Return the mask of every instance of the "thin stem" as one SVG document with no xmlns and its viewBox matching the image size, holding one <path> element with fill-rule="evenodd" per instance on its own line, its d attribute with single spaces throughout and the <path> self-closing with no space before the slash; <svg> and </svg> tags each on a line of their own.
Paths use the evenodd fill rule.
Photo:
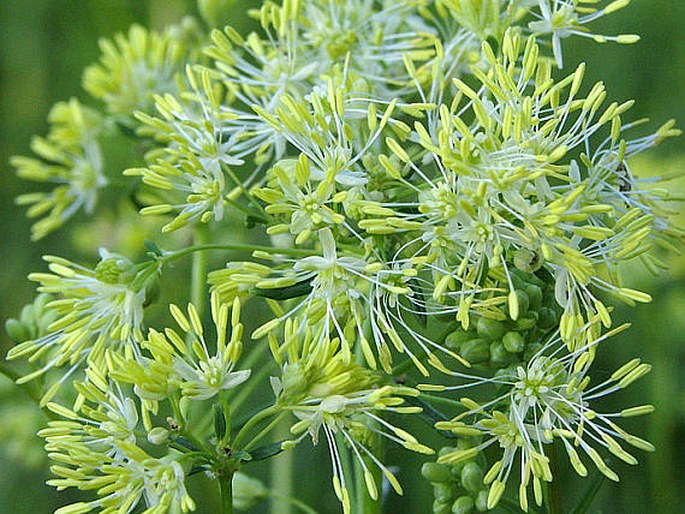
<svg viewBox="0 0 685 514">
<path fill-rule="evenodd" d="M 196 252 L 193 256 L 191 278 L 191 302 L 197 310 L 200 317 L 204 309 L 206 290 L 206 281 L 208 264 L 206 252 Z M 209 237 L 208 228 L 203 224 L 195 226 L 195 242 L 197 246 L 202 246 L 208 243 Z"/>
<path fill-rule="evenodd" d="M 291 255 L 297 257 L 303 257 L 315 255 L 317 253 L 311 250 L 291 248 L 278 248 L 267 246 L 244 244 L 205 244 L 188 247 L 177 251 L 165 252 L 158 260 L 163 264 L 167 264 L 191 254 L 198 252 L 213 251 L 243 251 L 247 252 L 262 251 L 271 254 Z"/>
<path fill-rule="evenodd" d="M 460 402 L 458 400 L 454 400 L 449 398 L 444 398 L 439 396 L 426 393 L 422 391 L 419 397 L 420 398 L 425 400 L 429 403 L 434 403 L 446 405 L 456 407 L 460 407 L 464 410 L 464 405 Z"/>
<path fill-rule="evenodd" d="M 273 415 L 277 412 L 279 407 L 277 405 L 273 405 L 255 414 L 250 420 L 248 420 L 245 424 L 239 431 L 233 441 L 232 445 L 234 449 L 238 449 L 240 444 L 250 430 L 263 420 Z"/>
<path fill-rule="evenodd" d="M 293 497 L 293 479 L 294 453 L 291 449 L 282 453 L 276 458 L 272 460 L 271 465 L 272 500 L 272 514 L 291 514 L 293 502 L 284 503 L 280 500 Z M 277 432 L 279 438 L 288 438 L 290 435 L 290 424 L 281 419 Z"/>
<path fill-rule="evenodd" d="M 243 449 L 243 451 L 248 452 L 264 437 L 276 427 L 283 419 L 287 414 L 287 412 L 282 412 L 273 420 L 252 439 Z M 285 436 L 286 438 L 290 436 L 290 432 L 287 429 Z M 289 429 L 289 425 L 285 426 Z"/>
<path fill-rule="evenodd" d="M 380 514 L 382 511 L 382 496 L 375 500 L 370 496 L 367 490 L 364 467 L 358 459 L 354 459 L 353 463 L 355 482 L 354 496 L 355 506 L 355 512 L 362 514 Z M 382 460 L 384 449 L 383 441 L 377 435 L 373 440 L 370 451 Z M 379 468 L 374 466 L 370 470 L 373 475 L 373 479 L 377 484 L 382 482 L 382 476 Z M 364 362 L 361 345 L 357 345 L 355 352 L 357 362 L 362 363 Z M 372 338 L 367 325 L 365 330 L 367 338 Z M 396 367 L 402 367 L 402 363 L 400 365 Z M 342 452 L 348 454 L 350 452 Z M 403 373 L 401 371 L 397 374 Z"/>
<path fill-rule="evenodd" d="M 232 483 L 234 472 L 225 470 L 218 476 L 221 495 L 222 511 L 223 514 L 233 514 L 233 485 Z"/>
</svg>

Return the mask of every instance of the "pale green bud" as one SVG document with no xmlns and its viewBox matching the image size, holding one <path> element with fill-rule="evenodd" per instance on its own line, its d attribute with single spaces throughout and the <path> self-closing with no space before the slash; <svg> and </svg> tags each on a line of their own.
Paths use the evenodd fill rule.
<svg viewBox="0 0 685 514">
<path fill-rule="evenodd" d="M 421 472 L 424 478 L 430 482 L 435 483 L 442 483 L 451 481 L 454 478 L 450 470 L 450 466 L 433 462 L 427 462 L 422 465 Z"/>
<path fill-rule="evenodd" d="M 464 467 L 461 473 L 461 483 L 465 490 L 471 493 L 475 493 L 483 489 L 483 480 L 484 474 L 480 466 L 475 462 L 468 462 Z"/>
<path fill-rule="evenodd" d="M 166 428 L 160 427 L 154 427 L 148 433 L 147 438 L 150 443 L 154 445 L 162 445 L 166 443 L 169 439 L 169 432 Z"/>
<path fill-rule="evenodd" d="M 452 506 L 451 513 L 454 514 L 469 514 L 473 511 L 475 504 L 474 500 L 469 496 L 462 496 L 456 500 Z"/>
<path fill-rule="evenodd" d="M 519 353 L 524 349 L 525 343 L 523 336 L 517 332 L 507 332 L 504 336 L 502 340 L 504 347 L 508 352 L 513 353 Z"/>
<path fill-rule="evenodd" d="M 501 339 L 506 330 L 505 324 L 500 321 L 482 317 L 478 321 L 476 327 L 478 335 L 483 338 L 493 340 Z"/>
<path fill-rule="evenodd" d="M 484 339 L 473 339 L 463 344 L 461 350 L 460 355 L 469 362 L 473 364 L 484 362 L 490 358 L 490 351 L 488 342 Z"/>
</svg>

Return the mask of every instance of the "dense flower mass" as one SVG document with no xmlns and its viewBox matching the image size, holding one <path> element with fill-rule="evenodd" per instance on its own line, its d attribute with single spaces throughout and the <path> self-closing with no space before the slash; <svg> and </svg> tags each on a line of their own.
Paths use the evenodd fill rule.
<svg viewBox="0 0 685 514">
<path fill-rule="evenodd" d="M 29 205 L 36 239 L 62 226 L 79 209 L 93 215 L 97 197 L 107 186 L 103 148 L 127 135 L 142 149 L 117 180 L 130 180 L 140 214 L 163 220 L 161 234 L 149 233 L 146 256 L 138 263 L 107 250 L 93 269 L 49 255 L 49 273 L 31 274 L 43 295 L 7 328 L 17 344 L 7 357 L 29 361 L 18 382 L 34 382 L 55 419 L 40 433 L 53 460 L 54 487 L 94 491 L 96 499 L 63 506 L 59 514 L 126 512 L 173 513 L 195 510 L 185 479 L 199 473 L 220 483 L 224 513 L 271 496 L 300 505 L 242 473 L 251 464 L 295 449 L 303 440 L 325 441 L 331 460 L 333 489 L 345 514 L 383 500 L 382 480 L 402 495 L 401 477 L 390 464 L 385 443 L 437 458 L 423 466 L 423 475 L 436 485 L 435 514 L 484 512 L 515 498 L 522 510 L 543 503 L 545 486 L 559 475 L 550 448 L 563 448 L 577 474 L 586 477 L 588 460 L 610 480 L 618 480 L 618 466 L 605 464 L 606 454 L 636 465 L 625 444 L 649 452 L 653 446 L 619 427 L 616 419 L 651 413 L 650 404 L 602 412 L 595 400 L 623 389 L 651 370 L 636 358 L 603 380 L 593 365 L 610 337 L 628 327 L 613 327 L 612 311 L 617 300 L 631 305 L 652 299 L 620 276 L 626 262 L 636 260 L 652 271 L 663 267 L 654 249 L 672 249 L 684 234 L 671 223 L 668 190 L 646 189 L 630 168 L 634 156 L 680 133 L 670 121 L 646 136 L 629 117 L 633 101 L 612 102 L 603 83 L 587 84 L 584 64 L 563 71 L 563 39 L 574 36 L 632 44 L 638 37 L 593 34 L 592 22 L 627 6 L 630 0 L 300 0 L 267 1 L 249 12 L 259 27 L 247 35 L 215 23 L 231 18 L 232 1 L 202 0 L 197 3 L 205 25 L 188 19 L 159 33 L 138 26 L 101 43 L 102 57 L 84 73 L 84 89 L 104 105 L 102 113 L 73 100 L 52 109 L 50 134 L 32 143 L 38 158 L 14 158 L 19 177 L 58 184 L 54 191 L 22 194 L 17 202 Z M 431 432 L 411 433 L 403 423 L 416 416 L 430 421 Z M 193 255 L 191 278 L 179 280 L 177 261 Z M 226 266 L 210 270 L 206 253 L 225 251 Z M 169 313 L 179 328 L 144 329 Z M 269 376 L 273 393 L 267 406 L 260 391 Z M 251 486 L 233 493 L 232 479 Z M 442 450 L 423 444 L 443 438 Z M 244 322 L 252 339 L 243 343 Z"/>
</svg>

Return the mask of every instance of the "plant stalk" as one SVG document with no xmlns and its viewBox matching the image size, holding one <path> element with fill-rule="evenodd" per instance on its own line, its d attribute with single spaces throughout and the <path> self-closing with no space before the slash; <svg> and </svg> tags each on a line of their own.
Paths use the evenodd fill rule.
<svg viewBox="0 0 685 514">
<path fill-rule="evenodd" d="M 221 495 L 222 513 L 225 514 L 233 514 L 233 485 L 232 483 L 234 472 L 232 471 L 225 470 L 219 474 L 219 483 Z"/>
<path fill-rule="evenodd" d="M 293 498 L 293 493 L 294 455 L 291 449 L 280 454 L 272 460 L 271 467 L 271 479 L 273 495 L 272 494 L 271 510 L 272 514 L 291 514 L 293 503 L 288 501 L 284 501 L 285 498 Z M 285 439 L 290 437 L 290 424 L 287 419 L 283 419 L 279 424 L 276 431 L 278 439 Z"/>
<path fill-rule="evenodd" d="M 206 301 L 206 281 L 207 277 L 208 261 L 206 252 L 196 252 L 193 256 L 191 282 L 191 302 L 196 308 L 200 317 L 202 315 Z M 195 245 L 202 246 L 208 242 L 209 238 L 208 228 L 203 224 L 195 226 Z"/>
</svg>

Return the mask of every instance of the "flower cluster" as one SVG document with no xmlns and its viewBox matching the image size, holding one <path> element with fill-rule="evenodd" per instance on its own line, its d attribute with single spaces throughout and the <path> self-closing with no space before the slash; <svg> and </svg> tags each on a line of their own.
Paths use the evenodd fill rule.
<svg viewBox="0 0 685 514">
<path fill-rule="evenodd" d="M 543 502 L 543 487 L 558 475 L 549 453 L 553 443 L 565 449 L 572 467 L 584 477 L 588 458 L 608 479 L 619 480 L 602 458 L 606 452 L 631 465 L 638 461 L 622 446 L 651 450 L 651 444 L 623 430 L 614 419 L 650 413 L 650 405 L 599 412 L 594 400 L 625 388 L 651 368 L 635 358 L 598 385 L 589 384 L 605 340 L 627 327 L 612 327 L 614 303 L 648 303 L 650 296 L 627 285 L 620 273 L 627 261 L 637 260 L 653 271 L 663 266 L 653 249 L 671 249 L 684 234 L 671 222 L 667 191 L 646 189 L 629 168 L 634 156 L 680 133 L 670 121 L 648 135 L 635 130 L 643 123 L 626 121 L 633 101 L 610 102 L 603 83 L 585 84 L 585 64 L 562 72 L 562 39 L 575 35 L 631 44 L 637 37 L 593 35 L 589 24 L 628 5 L 630 0 L 327 0 L 267 2 L 250 12 L 260 27 L 246 36 L 216 23 L 230 17 L 231 1 L 198 1 L 208 31 L 190 19 L 159 33 L 138 27 L 101 44 L 103 56 L 85 72 L 84 87 L 105 106 L 101 114 L 74 101 L 54 107 L 49 137 L 33 142 L 38 159 L 14 158 L 20 177 L 61 184 L 53 192 L 22 195 L 30 216 L 48 215 L 33 227 L 36 239 L 59 227 L 80 207 L 92 214 L 98 191 L 106 186 L 100 148 L 114 132 L 134 138 L 145 152 L 129 163 L 120 180 L 134 181 L 141 214 L 164 219 L 163 233 L 175 232 L 177 250 L 164 250 L 148 240 L 146 258 L 138 264 L 106 250 L 93 270 L 56 257 L 46 257 L 51 272 L 31 274 L 44 298 L 7 327 L 17 342 L 8 358 L 26 357 L 33 367 L 19 382 L 40 378 L 42 405 L 61 418 L 41 432 L 53 461 L 54 487 L 96 490 L 97 499 L 64 507 L 59 514 L 101 512 L 188 512 L 196 507 L 186 490 L 186 477 L 199 472 L 219 482 L 225 507 L 233 500 L 231 483 L 250 464 L 294 449 L 309 436 L 315 445 L 324 438 L 331 458 L 333 488 L 345 514 L 367 501 L 381 501 L 382 479 L 401 495 L 402 488 L 384 453 L 384 439 L 421 455 L 437 453 L 402 426 L 406 419 L 420 415 L 432 421 L 433 436 L 453 438 L 422 471 L 436 485 L 435 513 L 493 510 L 516 481 L 521 509 Z M 175 273 L 174 262 L 193 254 L 188 308 L 177 307 L 181 279 L 159 300 L 158 276 Z M 156 302 L 165 305 L 179 329 L 144 330 L 158 321 L 143 308 Z M 256 481 L 237 503 L 249 505 L 272 493 Z M 205 252 L 230 251 L 225 268 L 209 269 Z M 72 376 L 77 395 L 72 409 L 59 394 Z M 265 407 L 257 390 L 269 374 L 273 396 Z M 290 439 L 273 442 L 278 425 L 288 426 Z M 253 342 L 243 347 L 244 322 Z M 459 413 L 443 413 L 443 405 L 458 406 Z M 470 397 L 454 396 L 464 389 L 476 392 Z"/>
</svg>

